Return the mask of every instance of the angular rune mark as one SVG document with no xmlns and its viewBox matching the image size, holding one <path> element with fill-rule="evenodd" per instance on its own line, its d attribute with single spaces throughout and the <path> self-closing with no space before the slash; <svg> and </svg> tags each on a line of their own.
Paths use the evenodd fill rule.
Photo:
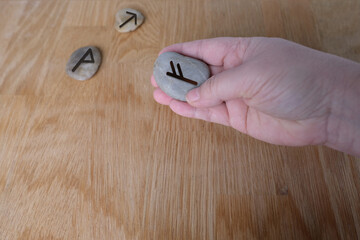
<svg viewBox="0 0 360 240">
<path fill-rule="evenodd" d="M 73 66 L 72 72 L 75 72 L 78 67 L 83 63 L 95 63 L 95 62 L 91 48 L 90 47 L 77 63 L 74 67 Z M 86 58 L 90 53 L 90 57 L 91 59 L 89 60 L 85 60 Z"/>
<path fill-rule="evenodd" d="M 137 14 L 127 11 L 126 12 L 127 14 L 132 15 L 131 17 L 119 26 L 119 28 L 121 28 L 130 21 L 134 18 L 135 25 L 137 25 Z"/>
<path fill-rule="evenodd" d="M 188 79 L 184 77 L 181 69 L 180 64 L 177 64 L 177 68 L 178 68 L 179 75 L 176 74 L 176 71 L 174 66 L 173 61 L 170 61 L 170 65 L 172 70 L 172 73 L 168 72 L 165 74 L 168 76 L 181 80 L 194 85 L 197 85 L 198 83 L 192 80 Z"/>
</svg>

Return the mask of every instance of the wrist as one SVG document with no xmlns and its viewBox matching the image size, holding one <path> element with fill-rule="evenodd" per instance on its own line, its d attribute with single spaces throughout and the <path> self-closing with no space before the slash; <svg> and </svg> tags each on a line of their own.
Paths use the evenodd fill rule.
<svg viewBox="0 0 360 240">
<path fill-rule="evenodd" d="M 338 73 L 334 75 L 334 88 L 332 94 L 332 99 L 330 109 L 330 114 L 328 119 L 327 134 L 327 141 L 325 145 L 330 147 L 356 156 L 360 156 L 360 64 L 343 59 L 342 63 L 342 67 L 338 69 Z"/>
</svg>

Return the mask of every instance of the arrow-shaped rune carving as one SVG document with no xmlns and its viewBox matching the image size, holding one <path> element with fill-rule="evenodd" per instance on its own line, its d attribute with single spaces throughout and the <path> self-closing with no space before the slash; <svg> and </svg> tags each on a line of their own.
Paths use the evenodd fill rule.
<svg viewBox="0 0 360 240">
<path fill-rule="evenodd" d="M 173 61 L 170 61 L 170 65 L 172 70 L 172 73 L 168 72 L 165 74 L 168 76 L 181 80 L 194 85 L 197 85 L 198 83 L 192 80 L 188 79 L 184 77 L 181 69 L 180 64 L 177 64 L 177 68 L 178 68 L 179 75 L 176 74 L 176 71 L 174 66 Z"/>
<path fill-rule="evenodd" d="M 127 11 L 126 12 L 127 14 L 132 15 L 131 17 L 119 26 L 119 28 L 121 28 L 130 21 L 134 18 L 135 18 L 134 21 L 135 21 L 135 25 L 137 25 L 137 14 Z"/>
</svg>

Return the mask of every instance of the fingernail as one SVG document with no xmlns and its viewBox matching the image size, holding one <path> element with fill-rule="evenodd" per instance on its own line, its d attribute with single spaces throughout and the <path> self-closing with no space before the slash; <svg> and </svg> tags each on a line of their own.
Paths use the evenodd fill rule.
<svg viewBox="0 0 360 240">
<path fill-rule="evenodd" d="M 186 98 L 188 102 L 194 102 L 198 100 L 199 100 L 200 97 L 199 90 L 200 89 L 196 88 L 192 90 L 187 94 Z"/>
</svg>

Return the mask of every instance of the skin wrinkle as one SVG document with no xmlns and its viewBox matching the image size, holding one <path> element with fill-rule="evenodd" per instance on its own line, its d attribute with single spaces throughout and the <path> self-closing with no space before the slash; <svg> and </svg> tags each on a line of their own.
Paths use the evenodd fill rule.
<svg viewBox="0 0 360 240">
<path fill-rule="evenodd" d="M 225 104 L 227 112 L 227 117 L 229 125 L 230 126 L 234 128 L 235 129 L 239 128 L 237 127 L 243 128 L 241 127 L 245 128 L 242 122 L 236 120 L 238 120 L 237 118 L 242 116 L 240 115 L 236 115 L 234 114 L 230 115 L 229 111 L 230 107 L 229 105 L 229 101 L 226 101 Z M 246 121 L 246 117 L 245 115 L 245 119 L 244 123 Z"/>
<path fill-rule="evenodd" d="M 229 126 L 233 127 L 234 129 L 235 127 L 233 123 L 233 118 L 229 113 L 228 101 L 227 103 L 226 101 L 224 102 L 225 106 L 227 115 L 227 118 Z"/>
<path fill-rule="evenodd" d="M 255 93 L 251 94 L 251 96 L 243 96 L 249 99 L 252 98 L 256 98 L 258 94 L 262 92 L 265 86 L 267 86 L 269 84 L 273 83 L 274 80 L 270 80 L 273 79 L 279 79 L 283 76 L 285 76 L 285 75 L 284 71 L 273 76 L 267 81 L 263 83 L 260 87 Z M 256 84 L 256 79 L 250 82 L 252 83 L 248 86 L 247 91 L 251 91 L 248 89 L 254 88 L 253 84 Z M 251 61 L 249 61 L 248 64 L 251 64 Z"/>
<path fill-rule="evenodd" d="M 248 105 L 246 111 L 245 116 L 245 121 L 244 128 L 245 134 L 248 134 L 248 127 L 247 129 L 248 125 L 248 119 L 249 113 L 248 115 L 250 107 Z"/>
<path fill-rule="evenodd" d="M 326 121 L 325 134 L 325 140 L 323 144 L 327 145 L 326 144 L 328 143 L 329 139 L 328 140 L 329 136 L 329 119 L 332 114 L 332 111 L 330 105 L 328 108 L 328 113 L 326 117 Z"/>
<path fill-rule="evenodd" d="M 293 137 L 294 138 L 299 139 L 299 137 L 302 136 L 297 134 L 294 132 L 293 134 L 289 128 L 284 126 L 286 129 L 287 134 Z M 309 141 L 309 145 L 318 144 L 318 141 L 315 140 L 313 136 L 311 141 L 310 139 Z M 295 121 L 294 123 L 295 125 L 304 126 L 301 121 Z"/>
<path fill-rule="evenodd" d="M 320 117 L 324 115 L 328 111 L 326 107 L 322 112 L 321 110 L 322 106 L 329 106 L 328 98 L 329 94 L 327 89 L 324 85 L 323 80 L 315 81 L 309 77 L 310 78 L 306 81 L 309 81 L 316 86 L 312 87 L 311 91 L 313 91 L 318 90 L 316 91 L 321 93 L 317 95 L 315 91 L 312 95 L 309 91 L 307 94 L 309 98 L 313 96 L 321 95 L 320 101 L 318 103 L 315 108 L 311 109 L 308 109 L 310 117 L 311 116 L 318 116 Z M 316 112 L 319 112 L 317 115 Z M 318 75 L 317 78 L 319 78 Z"/>
<path fill-rule="evenodd" d="M 320 131 L 323 134 L 320 134 L 316 137 L 312 137 L 313 141 L 312 139 L 309 143 L 310 145 L 319 144 L 324 144 L 326 139 L 326 128 L 324 124 L 324 130 Z M 303 127 L 307 125 L 313 121 L 322 121 L 320 117 L 320 119 L 316 118 L 311 118 L 313 119 L 299 120 L 295 121 L 296 124 Z M 297 136 L 293 135 L 291 135 L 295 137 Z"/>
<path fill-rule="evenodd" d="M 239 60 L 239 65 L 243 64 L 244 58 L 245 60 L 247 50 L 249 47 L 251 43 L 251 39 L 250 37 L 247 41 L 247 43 L 245 44 L 243 43 L 245 42 L 244 39 L 240 39 L 238 43 L 237 44 L 236 49 L 237 49 L 236 53 L 237 57 Z M 241 46 L 243 46 L 244 44 L 244 47 Z"/>
<path fill-rule="evenodd" d="M 225 68 L 225 61 L 226 55 L 225 55 L 221 58 L 220 62 L 221 60 L 221 66 L 224 66 L 224 70 Z"/>
<path fill-rule="evenodd" d="M 219 81 L 216 81 L 217 77 L 215 74 L 214 76 L 213 76 L 206 81 L 208 81 L 207 86 L 208 84 L 208 88 L 207 88 L 210 93 L 211 94 L 207 94 L 209 95 L 213 97 L 213 98 L 220 99 L 222 102 L 223 100 L 218 97 L 216 89 L 217 89 L 217 85 Z"/>
<path fill-rule="evenodd" d="M 227 102 L 223 103 L 225 107 L 226 113 L 226 119 L 225 117 L 228 126 L 231 126 L 230 119 L 229 111 L 227 107 L 226 103 Z"/>
<path fill-rule="evenodd" d="M 224 71 L 224 68 L 219 66 L 211 66 L 210 69 L 210 77 L 223 71 Z"/>
<path fill-rule="evenodd" d="M 328 97 L 326 93 L 320 100 L 316 106 L 315 105 L 313 109 L 307 109 L 307 112 L 308 110 L 310 116 L 317 117 L 322 117 L 328 114 L 328 107 L 323 108 L 325 107 L 323 106 L 329 106 Z M 322 110 L 323 109 L 325 110 Z"/>
<path fill-rule="evenodd" d="M 334 114 L 330 115 L 329 116 L 327 126 L 328 126 L 332 125 L 330 123 L 330 118 L 335 116 L 336 122 L 336 126 L 334 126 L 334 129 L 329 129 L 329 127 L 327 129 L 327 137 L 332 136 L 331 132 L 335 132 L 335 140 L 332 140 L 328 139 L 327 141 L 329 145 L 336 145 L 336 144 L 339 140 L 339 135 L 341 123 L 339 120 L 339 116 L 343 115 L 341 114 L 343 110 L 342 108 L 338 117 L 338 114 L 334 110 L 336 105 L 339 105 L 339 100 L 340 102 L 341 100 L 340 105 L 343 105 L 345 92 L 346 92 L 346 87 L 342 89 L 340 95 L 339 93 L 339 97 L 336 93 L 337 93 L 336 88 L 332 95 L 334 97 L 331 99 L 330 112 Z M 333 130 L 336 129 L 336 131 Z"/>
<path fill-rule="evenodd" d="M 229 119 L 228 112 L 228 111 L 224 102 L 217 107 L 221 107 L 225 109 L 226 111 L 226 115 L 221 118 L 219 118 L 219 117 L 216 113 L 212 108 L 206 108 L 206 109 L 208 112 L 209 118 L 211 122 L 221 123 L 225 125 L 230 126 L 228 119 Z M 225 122 L 223 121 L 225 120 Z M 225 116 L 225 119 L 224 118 Z"/>
<path fill-rule="evenodd" d="M 214 122 L 221 123 L 225 125 L 229 126 L 228 121 L 228 116 L 224 116 L 222 117 L 216 114 L 216 110 L 215 112 L 214 110 L 210 108 L 206 108 L 210 111 L 211 116 L 210 119 L 214 120 Z M 218 105 L 221 107 L 225 109 L 226 109 L 226 107 L 225 103 L 220 104 L 222 105 Z M 225 117 L 225 121 L 224 123 L 224 118 Z M 215 121 L 216 119 L 218 121 Z M 226 112 L 227 114 L 227 111 Z"/>
<path fill-rule="evenodd" d="M 241 46 L 240 41 L 235 44 L 235 45 L 230 47 L 227 52 L 224 56 L 222 60 L 223 66 L 227 69 L 229 69 L 242 64 L 242 57 L 239 56 L 240 52 L 239 53 L 240 44 Z"/>
<path fill-rule="evenodd" d="M 297 134 L 296 136 L 293 134 L 296 134 L 291 132 L 291 130 L 290 132 L 288 126 L 284 124 L 286 123 L 279 120 L 277 120 L 280 125 L 284 127 L 282 128 L 284 128 L 287 135 L 291 136 L 296 139 L 298 139 L 298 138 Z M 298 124 L 296 121 L 295 124 Z M 296 144 L 297 143 L 293 144 L 296 145 Z"/>
<path fill-rule="evenodd" d="M 256 98 L 259 93 L 263 92 L 264 87 L 271 83 L 271 81 L 268 81 L 266 82 L 260 86 L 256 92 L 251 95 L 253 96 L 244 96 L 242 97 L 246 97 L 247 101 L 247 104 L 248 102 L 250 106 L 251 104 L 251 100 L 255 98 Z M 249 88 L 251 88 L 251 84 L 250 86 L 247 90 L 249 91 Z M 258 103 L 256 104 L 262 104 L 260 103 L 262 102 Z M 253 82 L 255 82 L 254 80 Z M 267 99 L 266 101 L 268 101 Z"/>
<path fill-rule="evenodd" d="M 259 40 L 257 43 L 258 44 L 255 44 L 253 39 L 251 38 L 247 38 L 248 44 L 245 50 L 243 58 L 243 61 L 246 61 L 248 57 L 247 54 L 251 54 L 249 55 L 253 58 L 257 58 L 257 56 L 262 55 L 265 50 L 258 52 L 257 49 L 258 48 L 260 44 L 261 45 Z M 251 49 L 251 51 L 248 50 Z"/>
</svg>

